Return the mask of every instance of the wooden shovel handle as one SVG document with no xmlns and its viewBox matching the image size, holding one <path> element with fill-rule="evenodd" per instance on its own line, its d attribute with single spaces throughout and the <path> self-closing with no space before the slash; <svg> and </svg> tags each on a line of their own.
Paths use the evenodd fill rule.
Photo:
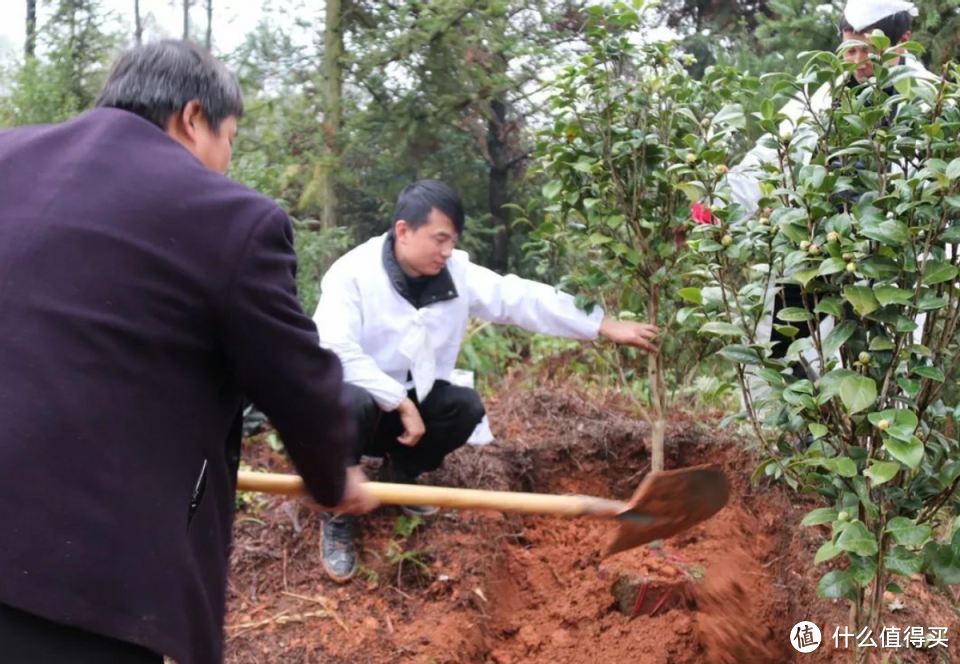
<svg viewBox="0 0 960 664">
<path fill-rule="evenodd" d="M 627 507 L 622 502 L 586 496 L 571 496 L 466 489 L 442 487 L 369 482 L 363 486 L 383 504 L 392 505 L 423 506 L 493 510 L 504 512 L 579 517 L 614 518 Z M 305 495 L 305 490 L 300 476 L 242 471 L 238 473 L 238 490 L 285 495 Z"/>
</svg>

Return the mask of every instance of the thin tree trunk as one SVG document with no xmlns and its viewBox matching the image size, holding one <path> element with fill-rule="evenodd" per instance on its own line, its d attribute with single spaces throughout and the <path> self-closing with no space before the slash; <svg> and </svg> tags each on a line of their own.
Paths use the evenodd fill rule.
<svg viewBox="0 0 960 664">
<path fill-rule="evenodd" d="M 190 0 L 183 0 L 183 39 L 186 40 L 190 38 L 190 25 L 189 18 Z"/>
<path fill-rule="evenodd" d="M 142 44 L 143 38 L 143 24 L 140 9 L 140 0 L 135 0 L 135 41 L 137 45 Z"/>
<path fill-rule="evenodd" d="M 506 104 L 501 100 L 495 100 L 490 104 L 494 116 L 488 121 L 487 144 L 491 165 L 489 175 L 489 208 L 496 232 L 493 238 L 492 268 L 502 274 L 507 272 L 509 268 L 510 225 L 511 219 L 510 210 L 503 206 L 509 202 L 509 170 L 512 151 L 503 134 L 506 124 Z"/>
<path fill-rule="evenodd" d="M 654 472 L 663 471 L 665 463 L 665 445 L 666 413 L 665 403 L 666 397 L 663 376 L 663 367 L 660 353 L 648 355 L 648 373 L 653 411 L 653 429 L 651 437 L 651 470 Z M 655 324 L 657 318 L 659 303 L 659 286 L 653 285 L 650 293 L 648 317 L 649 321 Z"/>
<path fill-rule="evenodd" d="M 322 62 L 323 114 L 324 141 L 326 149 L 322 168 L 323 186 L 323 215 L 321 220 L 323 228 L 332 228 L 339 225 L 339 203 L 337 195 L 335 174 L 337 169 L 340 153 L 338 141 L 341 129 L 342 77 L 342 60 L 344 48 L 341 0 L 326 0 L 324 46 Z"/>
<path fill-rule="evenodd" d="M 205 46 L 208 51 L 212 49 L 212 30 L 213 8 L 213 0 L 206 0 L 207 28 L 206 26 Z"/>
<path fill-rule="evenodd" d="M 36 37 L 36 0 L 27 0 L 26 29 L 25 54 L 27 58 L 31 58 L 35 56 Z"/>
</svg>

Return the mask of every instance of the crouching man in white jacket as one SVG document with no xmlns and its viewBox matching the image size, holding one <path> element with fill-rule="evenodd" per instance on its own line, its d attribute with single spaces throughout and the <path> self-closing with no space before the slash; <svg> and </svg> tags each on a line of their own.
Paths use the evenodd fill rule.
<svg viewBox="0 0 960 664">
<path fill-rule="evenodd" d="M 358 246 L 334 263 L 322 280 L 322 294 L 314 317 L 322 345 L 336 353 L 343 364 L 345 381 L 353 399 L 357 436 L 354 454 L 357 463 L 362 455 L 385 457 L 383 479 L 411 483 L 422 473 L 439 468 L 447 455 L 464 445 L 485 413 L 477 392 L 449 382 L 471 315 L 497 323 L 512 324 L 537 332 L 591 341 L 599 335 L 652 352 L 659 329 L 652 325 L 606 319 L 598 308 L 589 315 L 575 306 L 573 297 L 548 286 L 509 275 L 504 277 L 471 262 L 467 253 L 453 249 L 464 229 L 464 206 L 453 189 L 440 181 L 424 180 L 407 185 L 397 200 L 392 231 Z M 346 583 L 357 570 L 353 516 L 328 517 L 324 520 L 322 554 L 324 569 L 333 580 Z M 429 516 L 436 508 L 406 508 L 411 512 Z"/>
</svg>

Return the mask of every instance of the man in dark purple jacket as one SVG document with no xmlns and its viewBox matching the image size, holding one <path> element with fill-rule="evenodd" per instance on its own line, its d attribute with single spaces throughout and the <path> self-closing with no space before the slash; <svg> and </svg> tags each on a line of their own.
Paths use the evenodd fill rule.
<svg viewBox="0 0 960 664">
<path fill-rule="evenodd" d="M 343 398 L 340 363 L 319 347 L 315 326 L 297 303 L 292 229 L 288 217 L 272 201 L 224 177 L 243 104 L 236 79 L 204 51 L 185 42 L 168 41 L 136 48 L 118 59 L 94 110 L 63 124 L 0 132 L 0 501 L 0 660 L 5 664 L 160 663 L 164 654 L 183 664 L 221 663 L 226 573 L 239 454 L 241 397 L 248 397 L 272 419 L 315 500 L 357 514 L 376 506 L 347 462 L 353 430 Z M 191 507 L 203 467 L 204 496 Z"/>
</svg>

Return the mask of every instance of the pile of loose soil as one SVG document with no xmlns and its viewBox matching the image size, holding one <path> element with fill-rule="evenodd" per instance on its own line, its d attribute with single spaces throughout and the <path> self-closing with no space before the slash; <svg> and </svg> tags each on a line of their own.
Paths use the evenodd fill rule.
<svg viewBox="0 0 960 664">
<path fill-rule="evenodd" d="M 659 545 L 646 546 L 601 561 L 599 554 L 612 526 L 600 522 L 468 512 L 445 512 L 407 533 L 411 524 L 390 507 L 362 519 L 362 570 L 352 583 L 342 587 L 325 580 L 319 563 L 319 519 L 298 501 L 244 495 L 245 508 L 238 516 L 228 601 L 227 660 L 230 664 L 356 663 L 601 664 L 628 661 L 637 664 L 848 662 L 850 653 L 832 649 L 833 629 L 848 623 L 844 604 L 817 599 L 815 586 L 826 569 L 810 567 L 825 532 L 799 528 L 800 519 L 816 505 L 774 486 L 749 484 L 754 464 L 742 441 L 717 431 L 715 420 L 702 423 L 680 416 L 669 427 L 667 460 L 671 468 L 714 462 L 724 469 L 732 484 L 732 502 L 712 520 Z M 498 391 L 505 396 L 487 403 L 497 443 L 459 451 L 428 482 L 453 486 L 628 498 L 650 468 L 644 425 L 631 416 L 626 403 L 614 397 L 596 398 L 558 387 L 523 389 L 515 379 Z M 908 587 L 891 624 L 949 627 L 950 650 L 900 652 L 903 662 L 960 661 L 960 621 L 947 595 L 916 581 Z M 817 622 L 824 634 L 824 648 L 802 656 L 789 646 L 790 628 L 802 619 Z M 249 442 L 244 452 L 247 464 L 276 471 L 290 471 L 285 459 L 260 441 Z"/>
</svg>

